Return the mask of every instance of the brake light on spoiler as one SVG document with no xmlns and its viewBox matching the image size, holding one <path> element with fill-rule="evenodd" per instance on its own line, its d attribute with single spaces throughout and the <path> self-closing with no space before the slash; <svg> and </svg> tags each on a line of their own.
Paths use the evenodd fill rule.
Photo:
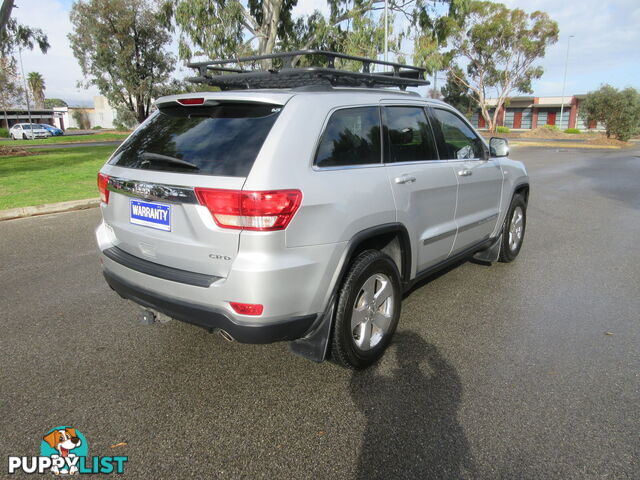
<svg viewBox="0 0 640 480">
<path fill-rule="evenodd" d="M 302 202 L 302 192 L 297 190 L 253 191 L 213 189 L 196 187 L 195 192 L 200 203 L 207 207 L 217 225 L 223 228 L 262 231 L 272 231 L 286 229 Z"/>
<path fill-rule="evenodd" d="M 201 98 L 183 98 L 177 99 L 177 102 L 182 105 L 203 105 L 205 100 L 206 99 L 199 97 Z"/>
</svg>

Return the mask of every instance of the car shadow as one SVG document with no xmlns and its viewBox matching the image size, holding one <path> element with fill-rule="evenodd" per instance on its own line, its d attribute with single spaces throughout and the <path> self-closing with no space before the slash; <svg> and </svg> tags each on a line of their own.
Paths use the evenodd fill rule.
<svg viewBox="0 0 640 480">
<path fill-rule="evenodd" d="M 455 368 L 443 358 L 436 347 L 428 343 L 414 332 L 396 332 L 394 341 L 398 366 L 388 375 L 381 372 L 381 368 L 375 366 L 363 371 L 354 373 L 351 380 L 350 389 L 353 401 L 366 418 L 366 427 L 358 461 L 357 478 L 362 479 L 418 478 L 441 479 L 461 478 L 465 472 L 472 474 L 475 468 L 468 440 L 457 418 L 457 411 L 462 397 L 462 385 Z"/>
</svg>

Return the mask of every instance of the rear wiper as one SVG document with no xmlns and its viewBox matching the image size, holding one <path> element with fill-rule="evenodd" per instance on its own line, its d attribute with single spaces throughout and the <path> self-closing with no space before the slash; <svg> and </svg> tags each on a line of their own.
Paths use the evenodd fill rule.
<svg viewBox="0 0 640 480">
<path fill-rule="evenodd" d="M 143 165 L 152 163 L 154 161 L 164 162 L 189 168 L 199 170 L 199 166 L 184 160 L 177 158 L 151 152 L 143 152 L 140 157 L 144 160 L 142 163 Z"/>
</svg>

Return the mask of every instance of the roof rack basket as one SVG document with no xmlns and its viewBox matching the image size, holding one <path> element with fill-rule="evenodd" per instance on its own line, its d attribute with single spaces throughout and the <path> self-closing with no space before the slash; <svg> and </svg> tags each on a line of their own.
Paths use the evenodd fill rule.
<svg viewBox="0 0 640 480">
<path fill-rule="evenodd" d="M 425 69 L 419 67 L 320 50 L 301 50 L 289 52 L 282 52 L 256 56 L 191 63 L 187 66 L 198 70 L 198 76 L 187 78 L 191 82 L 218 86 L 221 90 L 244 89 L 292 88 L 311 86 L 337 86 L 374 88 L 379 87 L 398 87 L 403 90 L 410 86 L 414 87 L 430 84 L 424 77 Z M 360 71 L 349 71 L 335 68 L 336 59 L 362 63 Z M 310 62 L 321 60 L 326 66 L 313 66 L 293 67 L 294 59 L 301 56 L 308 57 Z M 257 63 L 265 60 L 274 60 L 278 67 L 262 70 L 255 67 Z M 375 65 L 392 67 L 392 71 L 382 72 L 372 72 L 371 67 Z"/>
</svg>

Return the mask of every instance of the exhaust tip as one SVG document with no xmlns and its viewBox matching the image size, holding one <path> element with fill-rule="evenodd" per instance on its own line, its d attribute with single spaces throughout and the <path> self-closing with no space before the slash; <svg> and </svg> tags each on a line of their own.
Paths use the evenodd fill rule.
<svg viewBox="0 0 640 480">
<path fill-rule="evenodd" d="M 223 330 L 219 330 L 219 334 L 226 340 L 233 343 L 235 340 L 229 333 Z"/>
</svg>

